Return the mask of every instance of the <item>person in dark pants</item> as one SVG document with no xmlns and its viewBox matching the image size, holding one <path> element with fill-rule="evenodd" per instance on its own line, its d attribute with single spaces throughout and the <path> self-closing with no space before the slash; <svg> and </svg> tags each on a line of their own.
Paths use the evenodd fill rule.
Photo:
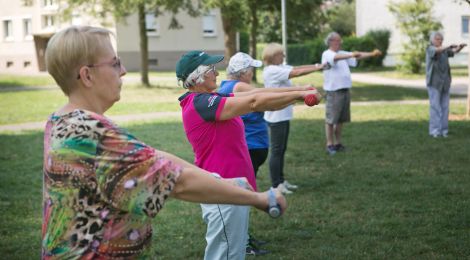
<svg viewBox="0 0 470 260">
<path fill-rule="evenodd" d="M 257 88 L 251 84 L 253 73 L 253 68 L 262 66 L 262 62 L 254 59 L 246 53 L 237 52 L 230 60 L 226 70 L 228 79 L 222 81 L 217 92 L 227 94 L 254 91 L 273 91 L 284 92 L 300 90 L 305 90 L 305 87 L 291 87 L 270 89 L 262 88 Z M 257 111 L 241 115 L 244 124 L 245 138 L 248 146 L 251 162 L 256 177 L 259 167 L 267 160 L 269 145 L 268 128 L 264 116 L 264 112 Z M 252 255 L 262 255 L 269 252 L 260 248 L 266 242 L 255 239 L 250 233 L 246 253 Z"/>
<path fill-rule="evenodd" d="M 269 161 L 269 169 L 272 183 L 272 187 L 278 188 L 285 194 L 290 194 L 293 190 L 299 187 L 290 183 L 284 179 L 284 159 L 287 146 L 289 131 L 290 121 L 293 117 L 293 106 L 291 105 L 283 109 L 265 112 L 264 118 L 268 123 L 269 128 L 271 149 Z M 265 48 L 262 55 L 265 67 L 263 71 L 263 76 L 265 88 L 269 88 L 292 87 L 291 78 L 297 77 L 324 69 L 324 64 L 316 64 L 297 66 L 283 65 L 284 56 L 284 48 L 279 43 L 270 43 Z"/>
</svg>

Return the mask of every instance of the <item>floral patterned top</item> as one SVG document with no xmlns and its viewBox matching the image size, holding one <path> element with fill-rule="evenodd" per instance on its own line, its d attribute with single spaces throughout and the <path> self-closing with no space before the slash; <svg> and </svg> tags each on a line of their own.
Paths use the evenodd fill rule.
<svg viewBox="0 0 470 260">
<path fill-rule="evenodd" d="M 151 240 L 152 230 L 150 221 L 160 210 L 172 190 L 181 171 L 180 167 L 158 154 L 158 151 L 138 140 L 125 130 L 118 127 L 105 117 L 89 111 L 76 110 L 68 114 L 60 116 L 51 115 L 46 125 L 44 141 L 44 167 L 42 247 L 42 259 L 93 259 L 132 258 L 144 254 Z"/>
</svg>

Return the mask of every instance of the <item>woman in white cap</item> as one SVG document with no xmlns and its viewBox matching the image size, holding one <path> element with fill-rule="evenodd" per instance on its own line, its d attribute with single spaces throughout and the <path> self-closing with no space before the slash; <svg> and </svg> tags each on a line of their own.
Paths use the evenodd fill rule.
<svg viewBox="0 0 470 260">
<path fill-rule="evenodd" d="M 249 54 L 239 52 L 230 58 L 229 64 L 226 70 L 228 79 L 221 82 L 218 92 L 227 94 L 234 93 L 256 91 L 272 91 L 283 92 L 303 90 L 305 87 L 290 87 L 268 88 L 257 88 L 251 84 L 253 75 L 253 68 L 257 68 L 262 66 L 262 61 L 253 59 Z M 259 167 L 266 161 L 269 148 L 269 137 L 267 124 L 264 118 L 264 111 L 247 113 L 241 116 L 244 124 L 245 133 L 245 137 L 254 171 L 256 178 Z M 247 250 L 247 254 L 258 255 L 266 254 L 268 252 L 259 248 L 267 242 L 257 240 L 249 234 Z"/>
<path fill-rule="evenodd" d="M 280 109 L 299 100 L 310 94 L 314 94 L 320 99 L 319 93 L 315 90 L 307 90 L 307 86 L 302 90 L 286 92 L 274 92 L 257 89 L 247 92 L 239 92 L 232 94 L 223 94 L 215 92 L 217 88 L 216 80 L 218 75 L 215 65 L 223 60 L 223 56 L 216 55 L 212 56 L 202 51 L 191 51 L 182 56 L 176 66 L 176 74 L 178 79 L 188 91 L 178 99 L 182 108 L 183 123 L 186 135 L 193 148 L 196 165 L 210 172 L 216 172 L 223 178 L 246 177 L 251 185 L 256 191 L 256 182 L 253 169 L 244 135 L 244 127 L 240 116 L 252 112 Z M 203 212 L 203 218 L 207 224 L 205 259 L 245 259 L 249 213 L 249 208 L 244 206 L 212 204 L 201 204 Z"/>
</svg>

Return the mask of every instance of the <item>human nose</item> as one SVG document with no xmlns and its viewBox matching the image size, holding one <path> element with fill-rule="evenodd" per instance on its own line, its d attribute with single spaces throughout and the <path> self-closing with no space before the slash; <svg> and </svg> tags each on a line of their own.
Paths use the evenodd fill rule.
<svg viewBox="0 0 470 260">
<path fill-rule="evenodd" d="M 124 65 L 121 63 L 120 70 L 120 76 L 123 76 L 127 74 L 127 71 Z"/>
</svg>

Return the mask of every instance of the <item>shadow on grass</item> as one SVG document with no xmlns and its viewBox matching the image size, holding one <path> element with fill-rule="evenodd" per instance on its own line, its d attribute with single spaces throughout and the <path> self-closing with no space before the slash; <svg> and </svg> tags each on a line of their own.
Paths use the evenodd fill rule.
<svg viewBox="0 0 470 260">
<path fill-rule="evenodd" d="M 288 198 L 290 208 L 283 218 L 273 220 L 261 211 L 251 210 L 251 231 L 258 239 L 270 241 L 265 248 L 271 251 L 269 258 L 278 259 L 287 257 L 295 259 L 329 258 L 463 258 L 470 255 L 470 239 L 468 231 L 470 227 L 470 176 L 468 172 L 468 157 L 470 153 L 469 124 L 463 121 L 450 121 L 451 137 L 446 139 L 433 139 L 427 136 L 427 121 L 376 121 L 356 122 L 346 125 L 343 136 L 347 151 L 333 156 L 326 155 L 324 148 L 324 133 L 323 120 L 293 120 L 286 157 L 285 174 L 288 180 L 299 185 L 300 189 Z M 0 249 L 5 259 L 36 259 L 40 251 L 42 172 L 42 133 L 31 132 L 20 135 L 0 135 L 0 170 L 1 174 L 0 191 L 1 228 Z M 204 238 L 205 228 L 198 205 L 172 200 L 155 220 L 155 235 L 152 250 L 161 259 L 175 259 L 202 258 L 205 244 Z M 192 161 L 192 150 L 186 139 L 181 124 L 177 123 L 158 123 L 130 126 L 129 130 L 139 138 L 149 144 Z M 271 186 L 266 162 L 259 172 L 258 184 L 262 191 Z"/>
</svg>

